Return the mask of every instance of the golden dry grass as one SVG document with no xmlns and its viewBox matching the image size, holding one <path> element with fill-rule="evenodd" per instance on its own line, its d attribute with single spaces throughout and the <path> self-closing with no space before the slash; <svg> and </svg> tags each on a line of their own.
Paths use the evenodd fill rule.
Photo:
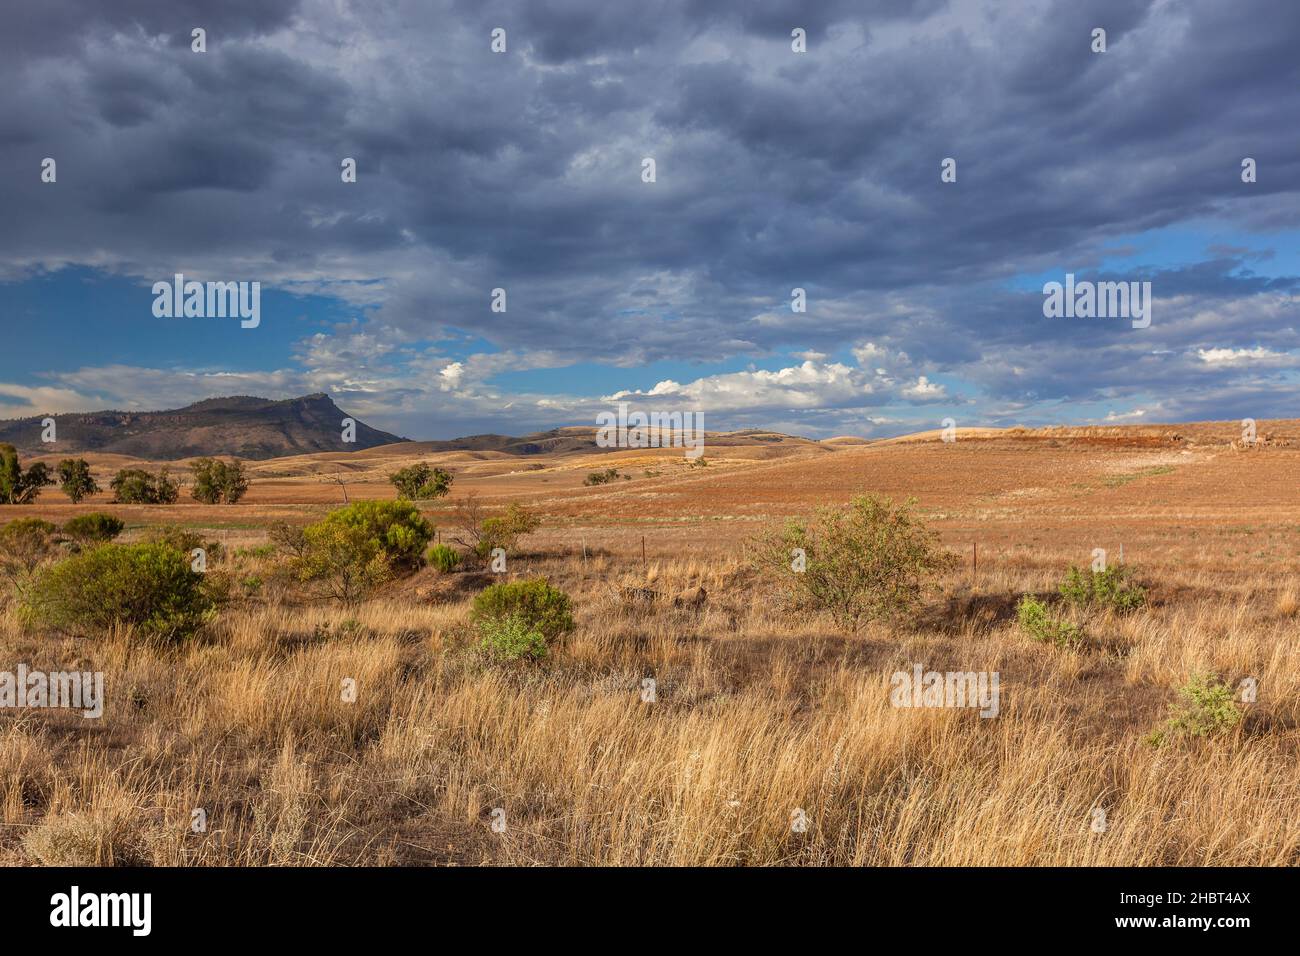
<svg viewBox="0 0 1300 956">
<path fill-rule="evenodd" d="M 0 667 L 104 670 L 109 701 L 100 721 L 56 711 L 0 711 L 0 863 L 172 864 L 981 865 L 1295 865 L 1300 862 L 1300 620 L 1293 541 L 1297 529 L 1248 516 L 1231 525 L 1204 517 L 1233 506 L 1185 475 L 1152 476 L 1112 490 L 1099 481 L 1073 511 L 1007 512 L 1005 494 L 1045 484 L 1033 460 L 1001 485 L 986 481 L 929 512 L 964 558 L 973 526 L 986 543 L 977 577 L 967 565 L 945 577 L 917 624 L 844 634 L 825 619 L 785 614 L 748 570 L 730 524 L 621 523 L 636 515 L 637 490 L 623 488 L 619 512 L 573 525 L 567 503 L 544 508 L 549 526 L 512 565 L 512 574 L 542 573 L 573 596 L 579 627 L 543 665 L 492 665 L 477 655 L 466 621 L 472 591 L 426 571 L 353 610 L 266 595 L 235 601 L 212 627 L 181 648 L 144 645 L 127 632 L 82 642 L 22 628 L 13 612 L 0 617 Z M 1086 562 L 1091 543 L 1112 546 L 1111 498 L 1162 480 L 1202 490 L 1177 502 L 1188 515 L 1121 529 L 1151 589 L 1152 604 L 1132 616 L 1097 618 L 1089 647 L 1075 653 L 1032 642 L 1014 624 L 1018 595 L 1051 591 L 1069 564 Z M 1164 719 L 1177 689 L 1196 671 L 1258 681 L 1259 697 L 1229 734 L 1153 748 L 1143 738 Z M 996 670 L 1001 676 L 1001 714 L 985 721 L 972 710 L 891 708 L 888 677 L 919 662 L 931 670 Z M 710 598 L 700 611 L 620 600 L 620 584 L 668 595 L 703 585 Z M 229 541 L 260 542 L 256 509 L 239 509 Z M 706 510 L 729 480 L 709 476 L 697 501 Z M 918 481 L 920 496 L 949 494 L 945 477 Z M 262 571 L 265 558 L 229 558 L 239 575 Z M 1079 456 L 1079 474 L 1106 474 L 1091 451 Z M 656 680 L 656 703 L 641 701 L 643 679 Z M 196 807 L 207 811 L 206 833 L 190 829 Z M 356 681 L 356 702 L 342 700 L 343 679 Z M 638 537 L 648 529 L 652 542 L 643 567 Z M 1104 833 L 1090 828 L 1097 807 L 1107 815 Z M 801 810 L 808 828 L 791 828 Z"/>
</svg>

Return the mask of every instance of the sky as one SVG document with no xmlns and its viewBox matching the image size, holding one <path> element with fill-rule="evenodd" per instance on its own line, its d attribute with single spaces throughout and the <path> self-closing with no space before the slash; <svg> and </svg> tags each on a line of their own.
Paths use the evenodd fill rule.
<svg viewBox="0 0 1300 956">
<path fill-rule="evenodd" d="M 589 424 L 620 400 L 647 411 L 702 412 L 707 429 L 768 428 L 811 437 L 882 436 L 938 427 L 1227 420 L 1300 416 L 1300 5 L 1291 0 L 637 0 L 119 0 L 104 4 L 52 0 L 8 9 L 0 35 L 0 419 L 108 408 L 153 410 L 232 393 L 281 398 L 322 391 L 366 423 L 418 440 Z M 1080 281 L 1151 282 L 1151 325 L 1138 329 L 1126 318 L 1045 317 L 1043 285 L 1071 273 Z M 179 272 L 189 280 L 261 283 L 260 323 L 254 329 L 226 316 L 155 316 L 153 286 Z M 356 160 L 356 182 L 343 182 L 343 159 Z M 492 311 L 494 289 L 505 289 L 505 311 Z M 793 289 L 804 289 L 806 311 L 793 310 Z"/>
</svg>

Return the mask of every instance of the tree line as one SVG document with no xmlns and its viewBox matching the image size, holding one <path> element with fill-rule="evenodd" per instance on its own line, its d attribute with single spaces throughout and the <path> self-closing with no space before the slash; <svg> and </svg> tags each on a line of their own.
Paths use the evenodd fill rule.
<svg viewBox="0 0 1300 956">
<path fill-rule="evenodd" d="M 75 504 L 102 491 L 85 458 L 65 458 L 53 469 L 44 462 L 35 462 L 24 469 L 14 445 L 0 442 L 0 504 L 28 504 L 34 502 L 43 488 L 57 484 L 65 495 Z M 250 484 L 243 463 L 236 459 L 229 461 L 203 456 L 192 463 L 191 497 L 204 504 L 234 504 L 244 497 Z M 122 468 L 109 483 L 116 504 L 173 504 L 180 498 L 181 484 L 165 465 L 157 474 L 141 468 Z M 411 500 L 430 500 L 448 495 L 453 479 L 451 472 L 422 462 L 398 470 L 388 475 L 400 498 Z"/>
<path fill-rule="evenodd" d="M 91 472 L 89 464 L 84 458 L 65 458 L 53 470 L 45 462 L 36 462 L 23 469 L 14 445 L 0 442 L 0 504 L 28 504 L 35 501 L 43 488 L 58 484 L 62 492 L 75 504 L 102 491 Z M 243 497 L 250 485 L 242 462 L 205 457 L 194 460 L 191 466 L 192 480 L 191 497 L 204 504 L 235 503 Z M 170 504 L 178 501 L 181 484 L 164 466 L 157 474 L 138 468 L 121 468 L 109 483 L 116 503 L 133 504 Z"/>
</svg>

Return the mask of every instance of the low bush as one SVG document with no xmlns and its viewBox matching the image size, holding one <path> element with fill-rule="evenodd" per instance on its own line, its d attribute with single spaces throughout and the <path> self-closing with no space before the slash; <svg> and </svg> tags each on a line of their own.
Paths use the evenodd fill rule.
<svg viewBox="0 0 1300 956">
<path fill-rule="evenodd" d="M 1028 595 L 1023 595 L 1017 606 L 1017 618 L 1021 628 L 1035 640 L 1065 648 L 1073 648 L 1081 646 L 1083 642 L 1083 634 L 1080 628 L 1059 616 L 1050 606 Z"/>
<path fill-rule="evenodd" d="M 444 544 L 435 544 L 429 550 L 426 557 L 428 563 L 439 571 L 445 573 L 449 573 L 455 570 L 463 561 L 461 553 L 451 546 Z"/>
<path fill-rule="evenodd" d="M 905 619 L 917 612 L 924 590 L 953 559 L 939 548 L 937 536 L 912 512 L 913 501 L 895 505 L 888 499 L 868 495 L 854 498 L 845 508 L 824 507 L 807 519 L 791 519 L 783 528 L 770 532 L 753 543 L 752 560 L 762 575 L 780 587 L 785 601 L 795 609 L 829 611 L 840 625 L 853 631 L 872 619 Z"/>
<path fill-rule="evenodd" d="M 512 502 L 506 508 L 503 514 L 483 519 L 480 528 L 480 536 L 475 550 L 480 557 L 486 559 L 494 549 L 501 548 L 508 552 L 512 551 L 517 547 L 519 539 L 536 531 L 541 523 L 537 516 L 517 503 Z"/>
<path fill-rule="evenodd" d="M 106 543 L 41 570 L 23 598 L 23 613 L 28 623 L 88 637 L 100 637 L 115 625 L 129 625 L 145 636 L 176 640 L 191 635 L 214 615 L 216 600 L 203 575 L 191 570 L 189 555 L 161 541 L 127 545 Z"/>
<path fill-rule="evenodd" d="M 1124 613 L 1138 609 L 1146 603 L 1146 595 L 1144 589 L 1132 581 L 1132 574 L 1127 565 L 1115 564 L 1102 571 L 1084 570 L 1071 566 L 1064 581 L 1059 586 L 1059 592 L 1066 601 L 1076 606 L 1108 609 Z"/>
<path fill-rule="evenodd" d="M 222 557 L 224 549 L 220 541 L 206 540 L 198 532 L 175 525 L 160 525 L 147 529 L 143 540 L 165 544 L 178 550 L 190 557 L 197 548 L 205 551 L 205 560 L 216 561 Z"/>
<path fill-rule="evenodd" d="M 52 810 L 45 820 L 26 829 L 21 845 L 36 862 L 48 867 L 105 867 L 109 866 L 138 867 L 151 865 L 153 858 L 142 812 L 133 808 L 91 812 L 73 812 L 56 815 Z"/>
<path fill-rule="evenodd" d="M 1147 737 L 1147 742 L 1154 746 L 1161 746 L 1175 739 L 1188 737 L 1207 738 L 1223 735 L 1242 721 L 1242 710 L 1234 698 L 1233 689 L 1212 675 L 1199 673 L 1192 675 L 1188 683 L 1178 690 L 1180 701 L 1170 707 L 1170 717 L 1162 726 Z"/>
<path fill-rule="evenodd" d="M 456 532 L 452 540 L 463 548 L 467 554 L 485 561 L 494 549 L 501 548 L 509 552 L 516 547 L 520 538 L 536 531 L 541 525 L 539 517 L 519 504 L 512 501 L 500 514 L 488 517 L 474 492 L 470 492 L 465 498 L 455 504 L 452 514 L 452 524 Z"/>
<path fill-rule="evenodd" d="M 357 530 L 376 545 L 390 564 L 396 569 L 414 570 L 419 567 L 424 550 L 433 536 L 434 528 L 410 501 L 359 501 L 333 511 L 322 521 L 305 529 L 309 541 L 314 529 L 323 526 L 341 526 Z"/>
<path fill-rule="evenodd" d="M 305 545 L 302 555 L 293 561 L 293 570 L 298 580 L 316 585 L 325 595 L 347 605 L 358 603 L 372 591 L 392 577 L 392 566 L 378 540 L 359 527 L 339 522 L 322 521 L 305 529 Z"/>
<path fill-rule="evenodd" d="M 97 512 L 92 512 L 72 518 L 63 525 L 62 532 L 79 545 L 83 546 L 111 541 L 121 534 L 125 527 L 125 522 L 111 515 Z"/>
<path fill-rule="evenodd" d="M 570 598 L 562 591 L 552 587 L 543 577 L 490 585 L 475 597 L 470 617 L 484 639 L 500 631 L 511 618 L 519 623 L 511 626 L 539 634 L 544 644 L 549 646 L 574 628 Z"/>
<path fill-rule="evenodd" d="M 488 618 L 479 623 L 479 632 L 481 636 L 480 649 L 492 658 L 503 661 L 540 660 L 546 658 L 548 651 L 547 640 L 537 628 L 530 626 L 520 615 L 510 615 L 504 618 Z"/>
<path fill-rule="evenodd" d="M 299 581 L 314 583 L 329 596 L 346 604 L 356 603 L 399 571 L 413 570 L 419 566 L 423 552 L 433 534 L 433 529 L 410 501 L 359 501 L 331 512 L 326 518 L 297 532 L 285 525 L 273 529 L 273 536 L 290 554 L 290 570 Z"/>
<path fill-rule="evenodd" d="M 17 518 L 0 527 L 0 550 L 11 547 L 16 540 L 29 537 L 35 537 L 46 539 L 54 537 L 59 530 L 57 526 L 50 522 L 39 518 Z"/>
</svg>

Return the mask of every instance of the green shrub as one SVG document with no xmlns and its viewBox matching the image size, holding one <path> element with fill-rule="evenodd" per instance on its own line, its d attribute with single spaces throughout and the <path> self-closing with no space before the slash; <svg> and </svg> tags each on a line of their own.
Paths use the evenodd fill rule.
<svg viewBox="0 0 1300 956">
<path fill-rule="evenodd" d="M 389 475 L 389 480 L 398 490 L 400 497 L 416 500 L 428 500 L 444 496 L 448 493 L 453 480 L 451 473 L 441 468 L 435 468 L 425 463 L 419 463 L 399 470 Z"/>
<path fill-rule="evenodd" d="M 479 631 L 481 636 L 480 649 L 493 658 L 505 661 L 514 661 L 522 659 L 541 660 L 547 656 L 548 648 L 546 639 L 536 627 L 531 627 L 520 615 L 510 615 L 504 618 L 488 618 L 479 623 Z"/>
<path fill-rule="evenodd" d="M 241 462 L 237 460 L 226 462 L 216 458 L 204 457 L 195 460 L 191 467 L 193 472 L 194 484 L 191 494 L 194 499 L 206 504 L 215 504 L 222 503 L 233 504 L 239 501 L 247 491 L 249 483 Z"/>
<path fill-rule="evenodd" d="M 430 548 L 426 557 L 429 564 L 441 572 L 446 573 L 452 572 L 459 566 L 462 560 L 462 554 L 451 546 L 443 544 L 436 544 Z"/>
<path fill-rule="evenodd" d="M 114 493 L 114 501 L 118 503 L 149 504 L 171 504 L 176 502 L 179 496 L 179 483 L 169 477 L 169 471 L 165 466 L 157 476 L 142 469 L 121 469 L 109 484 Z"/>
<path fill-rule="evenodd" d="M 106 543 L 41 570 L 24 598 L 23 613 L 29 623 L 85 636 L 99 637 L 115 625 L 131 625 L 144 636 L 172 639 L 188 637 L 212 616 L 215 610 L 214 595 L 201 574 L 191 571 L 189 555 L 159 541 L 128 545 Z"/>
<path fill-rule="evenodd" d="M 517 618 L 525 630 L 537 632 L 548 645 L 574 628 L 570 598 L 562 591 L 552 587 L 543 577 L 490 585 L 476 596 L 473 603 L 470 618 L 486 639 L 489 629 L 502 626 L 509 618 Z"/>
<path fill-rule="evenodd" d="M 1061 618 L 1046 604 L 1028 595 L 1023 595 L 1017 606 L 1017 618 L 1021 628 L 1037 641 L 1048 643 L 1058 647 L 1072 648 L 1081 646 L 1083 642 L 1083 633 L 1079 627 Z"/>
<path fill-rule="evenodd" d="M 203 549 L 206 559 L 214 561 L 220 559 L 223 553 L 223 547 L 219 541 L 207 541 L 197 532 L 175 525 L 160 525 L 149 528 L 145 533 L 143 540 L 165 544 L 190 556 L 195 549 Z"/>
<path fill-rule="evenodd" d="M 299 581 L 316 583 L 328 596 L 347 604 L 356 603 L 398 571 L 419 567 L 421 556 L 434 530 L 410 501 L 358 501 L 332 512 L 324 519 L 297 532 L 286 526 L 274 530 L 275 538 L 291 553 L 290 568 Z"/>
<path fill-rule="evenodd" d="M 83 498 L 97 493 L 101 490 L 91 474 L 88 464 L 85 459 L 73 459 L 69 458 L 61 461 L 57 469 L 62 492 L 74 503 L 79 503 Z"/>
<path fill-rule="evenodd" d="M 111 515 L 97 512 L 92 512 L 72 518 L 63 525 L 63 533 L 82 546 L 110 541 L 117 537 L 126 528 L 123 521 Z"/>
<path fill-rule="evenodd" d="M 586 486 L 594 486 L 606 484 L 616 481 L 621 477 L 617 469 L 611 467 L 602 471 L 592 472 L 585 478 L 583 484 Z"/>
<path fill-rule="evenodd" d="M 924 590 L 942 570 L 950 566 L 953 558 L 939 549 L 937 536 L 912 512 L 912 500 L 896 506 L 888 499 L 868 495 L 856 497 L 844 508 L 824 507 L 808 519 L 791 519 L 785 526 L 757 539 L 751 552 L 752 560 L 762 575 L 775 583 L 792 608 L 829 611 L 840 625 L 854 631 L 869 620 L 908 618 L 918 610 Z"/>
<path fill-rule="evenodd" d="M 15 539 L 36 535 L 43 538 L 53 537 L 59 530 L 57 526 L 48 521 L 34 517 L 15 519 L 5 524 L 0 530 L 0 549 L 8 548 Z"/>
<path fill-rule="evenodd" d="M 299 581 L 315 583 L 329 597 L 349 605 L 357 603 L 392 576 L 392 566 L 378 540 L 360 527 L 338 522 L 321 521 L 304 529 L 305 545 L 302 555 L 292 563 Z"/>
<path fill-rule="evenodd" d="M 1131 572 L 1125 564 L 1115 564 L 1102 571 L 1084 570 L 1071 566 L 1064 581 L 1059 586 L 1059 592 L 1066 601 L 1076 606 L 1105 608 L 1121 612 L 1130 612 L 1143 606 L 1146 602 L 1145 590 L 1131 581 Z"/>
<path fill-rule="evenodd" d="M 238 547 L 234 549 L 234 557 L 238 559 L 264 559 L 269 558 L 275 555 L 277 549 L 275 544 L 267 543 L 267 544 L 248 547 Z"/>
<path fill-rule="evenodd" d="M 373 540 L 393 568 L 415 569 L 419 567 L 422 555 L 433 535 L 433 527 L 410 501 L 359 501 L 331 512 L 319 525 L 339 525 L 360 530 L 368 539 Z M 309 526 L 306 530 L 310 538 L 311 528 L 317 526 Z"/>
<path fill-rule="evenodd" d="M 1234 698 L 1233 689 L 1212 675 L 1200 673 L 1193 674 L 1189 682 L 1178 690 L 1180 702 L 1170 706 L 1170 716 L 1163 726 L 1150 734 L 1146 741 L 1154 746 L 1160 746 L 1174 739 L 1189 737 L 1206 738 L 1220 735 L 1232 729 L 1242 720 L 1242 710 Z"/>
</svg>

